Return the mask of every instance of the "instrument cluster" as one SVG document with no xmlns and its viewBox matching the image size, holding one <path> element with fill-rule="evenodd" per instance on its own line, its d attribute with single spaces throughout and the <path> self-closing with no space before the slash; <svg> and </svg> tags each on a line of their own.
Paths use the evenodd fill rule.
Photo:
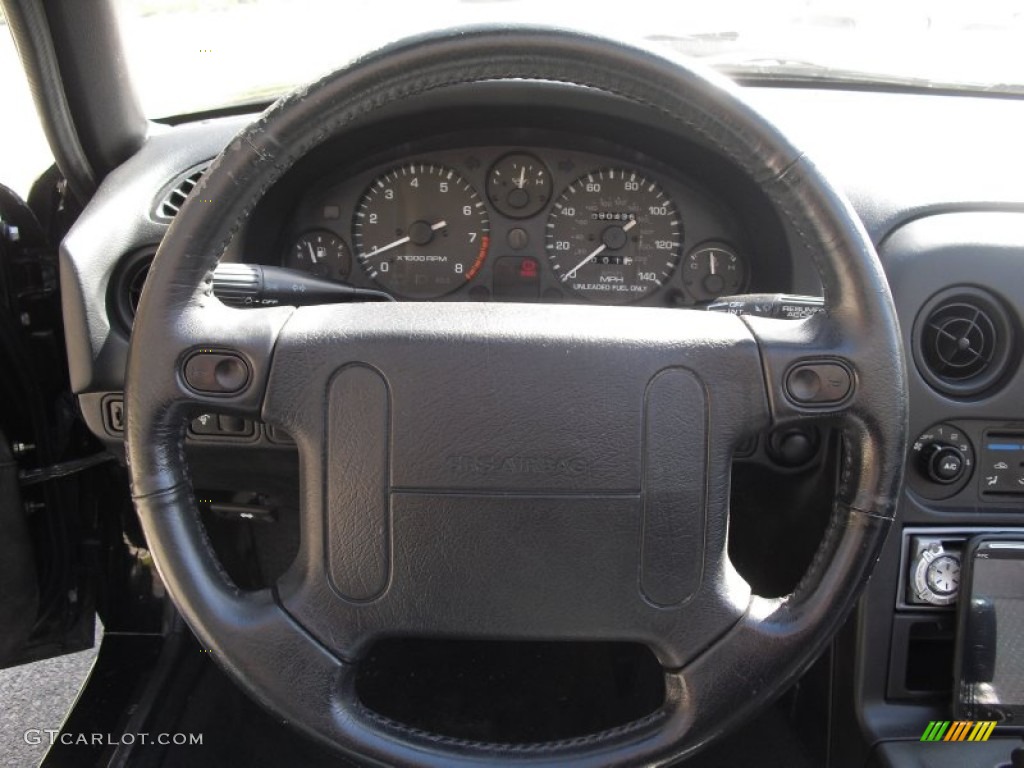
<svg viewBox="0 0 1024 768">
<path fill-rule="evenodd" d="M 749 289 L 752 278 L 747 237 L 734 212 L 694 182 L 635 155 L 628 160 L 572 150 L 508 146 L 434 151 L 352 173 L 326 177 L 300 195 L 289 222 L 279 264 L 337 281 L 384 290 L 399 300 L 456 300 L 569 301 L 611 304 L 693 305 Z"/>
</svg>

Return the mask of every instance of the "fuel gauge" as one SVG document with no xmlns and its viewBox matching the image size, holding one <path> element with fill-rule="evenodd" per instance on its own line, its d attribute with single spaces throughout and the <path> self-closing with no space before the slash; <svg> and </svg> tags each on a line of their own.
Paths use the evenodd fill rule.
<svg viewBox="0 0 1024 768">
<path fill-rule="evenodd" d="M 351 257 L 347 246 L 339 236 L 328 230 L 317 229 L 305 232 L 296 241 L 284 259 L 283 266 L 308 272 L 317 276 L 340 281 L 347 278 L 351 268 Z"/>
<path fill-rule="evenodd" d="M 514 218 L 524 218 L 538 214 L 547 204 L 551 195 L 551 183 L 548 171 L 542 162 L 534 156 L 523 153 L 515 153 L 504 156 L 494 164 L 488 177 L 487 188 L 488 198 L 498 211 L 507 216 Z"/>
<path fill-rule="evenodd" d="M 686 257 L 682 273 L 683 281 L 691 294 L 697 301 L 709 301 L 724 295 L 738 294 L 745 288 L 747 277 L 747 268 L 744 261 L 733 248 L 722 243 L 713 242 L 701 245 Z"/>
</svg>

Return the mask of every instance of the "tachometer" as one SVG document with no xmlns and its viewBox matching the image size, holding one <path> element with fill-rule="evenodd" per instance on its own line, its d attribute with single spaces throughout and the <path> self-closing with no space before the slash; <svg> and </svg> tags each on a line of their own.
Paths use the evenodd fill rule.
<svg viewBox="0 0 1024 768">
<path fill-rule="evenodd" d="M 353 239 L 358 259 L 371 278 L 393 293 L 408 298 L 430 298 L 442 296 L 463 285 L 475 275 L 486 257 L 489 245 L 489 224 L 486 209 L 473 187 L 454 171 L 444 166 L 416 163 L 399 167 L 377 178 L 365 192 L 357 208 L 353 225 Z"/>
<path fill-rule="evenodd" d="M 557 279 L 568 289 L 588 299 L 612 303 L 626 303 L 639 300 L 662 285 L 676 267 L 681 253 L 683 230 L 679 214 L 670 198 L 658 185 L 637 172 L 623 169 L 605 169 L 584 175 L 568 186 L 554 205 L 547 224 L 546 250 Z"/>
</svg>

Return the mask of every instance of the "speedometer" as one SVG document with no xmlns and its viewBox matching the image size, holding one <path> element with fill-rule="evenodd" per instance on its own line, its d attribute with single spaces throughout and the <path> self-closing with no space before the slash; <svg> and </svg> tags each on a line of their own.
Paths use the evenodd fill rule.
<svg viewBox="0 0 1024 768">
<path fill-rule="evenodd" d="M 638 300 L 663 285 L 677 265 L 681 254 L 683 227 L 674 203 L 657 184 L 636 171 L 621 169 L 604 169 L 584 175 L 569 185 L 554 205 L 547 224 L 546 251 L 557 278 L 569 290 L 588 299 L 610 303 L 626 303 Z"/>
<path fill-rule="evenodd" d="M 357 208 L 353 225 L 353 239 L 359 261 L 372 279 L 396 295 L 422 299 L 442 296 L 458 288 L 474 277 L 486 257 L 489 244 L 489 223 L 486 209 L 474 188 L 452 169 L 432 164 L 412 163 L 397 168 L 375 179 L 364 194 Z"/>
</svg>

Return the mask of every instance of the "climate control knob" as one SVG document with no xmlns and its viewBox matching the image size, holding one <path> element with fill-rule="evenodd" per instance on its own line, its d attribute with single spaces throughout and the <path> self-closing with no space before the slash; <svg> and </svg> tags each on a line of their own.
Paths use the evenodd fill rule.
<svg viewBox="0 0 1024 768">
<path fill-rule="evenodd" d="M 911 455 L 911 470 L 908 474 L 909 485 L 919 494 L 930 499 L 942 499 L 951 497 L 962 489 L 970 477 L 974 463 L 974 453 L 970 441 L 961 429 L 951 424 L 938 424 L 921 434 L 912 444 Z"/>
<path fill-rule="evenodd" d="M 956 482 L 962 477 L 965 470 L 964 454 L 954 445 L 933 443 L 924 448 L 920 457 L 921 469 L 925 475 L 935 483 L 944 484 L 951 484 Z"/>
</svg>

